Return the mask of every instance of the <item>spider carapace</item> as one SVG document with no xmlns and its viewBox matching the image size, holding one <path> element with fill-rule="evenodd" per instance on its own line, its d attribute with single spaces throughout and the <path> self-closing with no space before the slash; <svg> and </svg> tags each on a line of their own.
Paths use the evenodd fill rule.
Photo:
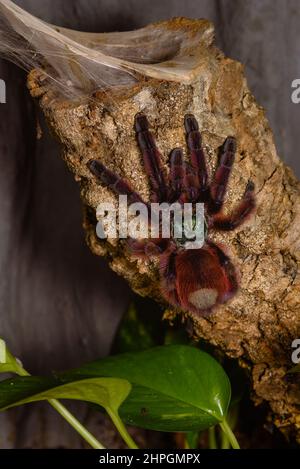
<svg viewBox="0 0 300 469">
<path fill-rule="evenodd" d="M 130 238 L 126 240 L 132 255 L 147 258 L 154 256 L 159 257 L 161 292 L 165 299 L 175 307 L 201 315 L 209 314 L 216 305 L 224 303 L 234 296 L 238 289 L 238 281 L 235 267 L 221 246 L 211 240 L 209 236 L 211 231 L 231 231 L 243 224 L 255 210 L 254 184 L 249 180 L 241 201 L 230 214 L 224 214 L 223 208 L 229 177 L 233 166 L 237 143 L 233 137 L 228 137 L 220 149 L 218 164 L 213 177 L 209 180 L 199 127 L 196 118 L 191 114 L 185 115 L 184 121 L 189 158 L 189 162 L 185 161 L 181 147 L 171 150 L 169 161 L 169 171 L 165 170 L 161 156 L 149 127 L 149 122 L 144 114 L 140 113 L 135 116 L 135 129 L 137 142 L 143 157 L 145 171 L 149 179 L 151 192 L 150 202 L 159 203 L 203 203 L 205 216 L 205 241 L 201 249 L 186 249 L 183 240 L 162 237 L 140 240 Z M 140 202 L 145 203 L 140 195 L 131 188 L 130 184 L 107 168 L 98 160 L 90 160 L 88 167 L 101 183 L 118 194 L 127 195 L 128 203 Z"/>
</svg>

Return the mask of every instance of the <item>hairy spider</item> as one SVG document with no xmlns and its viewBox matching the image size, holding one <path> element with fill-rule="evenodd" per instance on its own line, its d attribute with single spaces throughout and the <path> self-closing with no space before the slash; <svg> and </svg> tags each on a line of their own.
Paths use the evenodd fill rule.
<svg viewBox="0 0 300 469">
<path fill-rule="evenodd" d="M 250 216 L 255 207 L 254 184 L 249 181 L 242 199 L 232 213 L 227 215 L 222 210 L 227 187 L 236 149 L 236 143 L 234 137 L 228 137 L 220 149 L 217 168 L 211 182 L 209 183 L 205 157 L 202 147 L 198 123 L 192 114 L 186 115 L 184 119 L 187 146 L 190 154 L 190 161 L 185 163 L 182 148 L 176 148 L 171 151 L 169 159 L 169 173 L 166 174 L 153 136 L 149 130 L 149 124 L 145 115 L 140 113 L 135 116 L 135 128 L 138 145 L 143 156 L 144 166 L 150 181 L 151 201 L 156 203 L 177 201 L 181 204 L 188 202 L 194 203 L 199 202 L 204 203 L 207 230 L 203 247 L 199 249 L 185 249 L 183 240 L 160 238 L 156 239 L 136 240 L 131 238 L 127 240 L 133 254 L 142 257 L 159 256 L 160 262 L 161 292 L 169 303 L 184 310 L 188 310 L 201 315 L 209 313 L 215 305 L 225 303 L 238 291 L 238 283 L 236 271 L 230 259 L 219 245 L 208 238 L 209 230 L 230 231 L 236 229 Z M 144 202 L 140 195 L 132 189 L 128 183 L 108 169 L 99 160 L 91 160 L 87 166 L 100 182 L 118 194 L 128 195 L 128 202 Z"/>
</svg>

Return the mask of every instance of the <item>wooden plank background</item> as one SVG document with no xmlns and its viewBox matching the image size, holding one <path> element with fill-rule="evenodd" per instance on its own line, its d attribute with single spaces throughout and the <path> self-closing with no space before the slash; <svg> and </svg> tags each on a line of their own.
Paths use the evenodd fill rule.
<svg viewBox="0 0 300 469">
<path fill-rule="evenodd" d="M 0 154 L 1 160 L 0 185 L 0 334 L 31 371 L 37 373 L 74 366 L 108 353 L 113 333 L 132 295 L 125 282 L 110 271 L 104 261 L 93 256 L 85 245 L 81 221 L 81 206 L 77 187 L 60 158 L 58 144 L 50 137 L 42 120 L 43 138 L 36 142 L 36 117 L 38 113 L 25 88 L 25 74 L 11 64 L 0 61 L 0 77 L 7 83 L 7 104 L 0 104 Z M 244 63 L 250 87 L 260 104 L 264 106 L 274 131 L 278 150 L 283 159 L 300 175 L 298 151 L 300 144 L 299 122 L 300 106 L 291 102 L 291 80 L 300 77 L 300 6 L 299 0 L 181 0 L 70 0 L 18 0 L 17 4 L 44 20 L 69 28 L 97 32 L 135 29 L 151 22 L 176 16 L 205 17 L 215 22 L 218 45 L 230 56 Z M 81 443 L 76 434 L 45 404 L 39 404 L 0 415 L 0 447 L 79 447 Z M 79 405 L 74 407 L 77 414 L 101 435 L 101 417 L 96 422 L 91 420 L 85 408 Z"/>
</svg>

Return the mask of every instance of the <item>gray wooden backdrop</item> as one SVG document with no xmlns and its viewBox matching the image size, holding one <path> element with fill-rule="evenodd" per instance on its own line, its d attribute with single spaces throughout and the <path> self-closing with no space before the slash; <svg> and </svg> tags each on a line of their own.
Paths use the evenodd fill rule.
<svg viewBox="0 0 300 469">
<path fill-rule="evenodd" d="M 0 221 L 0 334 L 31 372 L 38 373 L 74 366 L 108 353 L 114 331 L 132 295 L 125 282 L 110 271 L 104 261 L 93 256 L 85 245 L 81 221 L 81 206 L 77 187 L 60 158 L 58 145 L 49 135 L 43 122 L 43 139 L 36 141 L 36 109 L 25 88 L 25 75 L 13 65 L 0 61 L 0 77 L 7 83 L 7 104 L 0 104 Z M 258 100 L 265 108 L 275 134 L 278 150 L 283 159 L 300 174 L 300 163 L 298 158 L 300 105 L 291 104 L 291 80 L 300 77 L 300 0 L 28 0 L 19 0 L 15 2 L 42 19 L 58 25 L 81 30 L 105 32 L 138 28 L 151 22 L 176 16 L 205 17 L 215 22 L 218 45 L 229 55 L 244 63 L 250 87 Z M 0 415 L 0 447 L 77 447 L 81 444 L 74 432 L 44 403 Z M 86 408 L 77 407 L 75 412 L 87 421 Z M 99 435 L 101 425 L 91 423 Z"/>
</svg>

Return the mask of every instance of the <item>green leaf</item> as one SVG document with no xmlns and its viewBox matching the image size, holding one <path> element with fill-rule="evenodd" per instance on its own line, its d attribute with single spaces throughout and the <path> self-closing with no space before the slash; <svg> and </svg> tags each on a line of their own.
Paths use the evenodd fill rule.
<svg viewBox="0 0 300 469">
<path fill-rule="evenodd" d="M 120 406 L 130 392 L 131 386 L 128 380 L 112 378 L 94 378 L 76 381 L 57 386 L 57 380 L 46 379 L 35 377 L 20 377 L 12 380 L 6 380 L 1 383 L 0 400 L 0 410 L 4 410 L 11 407 L 37 401 L 56 399 L 69 399 L 85 401 L 97 404 L 103 407 L 108 411 L 113 412 L 117 412 Z"/>
<path fill-rule="evenodd" d="M 207 354 L 194 347 L 182 345 L 171 345 L 151 349 L 137 353 L 129 353 L 111 357 L 89 364 L 78 369 L 59 375 L 56 379 L 46 380 L 35 378 L 36 382 L 32 385 L 24 378 L 9 380 L 0 383 L 0 409 L 34 400 L 54 398 L 63 398 L 81 399 L 99 404 L 104 407 L 109 404 L 102 399 L 105 386 L 105 378 L 116 378 L 127 381 L 132 384 L 132 389 L 126 398 L 122 382 L 117 380 L 107 381 L 107 385 L 111 381 L 116 397 L 119 392 L 122 398 L 117 404 L 124 400 L 119 409 L 119 414 L 127 423 L 145 428 L 164 431 L 185 431 L 202 430 L 223 421 L 226 415 L 230 400 L 230 383 L 227 376 L 217 361 Z M 43 386 L 49 387 L 48 391 Z"/>
<path fill-rule="evenodd" d="M 56 399 L 68 399 L 79 400 L 93 403 L 105 408 L 124 440 L 130 448 L 136 448 L 135 444 L 128 433 L 121 420 L 118 413 L 119 407 L 129 394 L 131 389 L 131 385 L 127 380 L 114 378 L 93 378 L 71 382 L 57 386 L 57 380 L 46 379 L 35 377 L 20 377 L 13 380 L 7 380 L 0 383 L 0 410 L 5 410 L 9 408 L 37 401 L 47 400 L 50 402 L 57 404 Z"/>
<path fill-rule="evenodd" d="M 55 399 L 52 399 L 48 401 L 51 406 L 73 427 L 90 446 L 95 449 L 105 449 L 105 447 L 82 425 L 60 402 Z M 19 375 L 20 376 L 26 377 L 30 376 L 28 372 L 24 369 L 22 363 L 12 355 L 8 349 L 4 340 L 0 338 L 0 373 L 4 373 L 11 372 Z M 30 378 L 30 385 L 31 387 L 36 378 Z M 45 380 L 43 380 L 42 388 L 46 386 Z M 11 393 L 11 382 L 10 384 L 10 388 L 8 392 L 9 396 Z M 124 439 L 127 437 L 126 430 L 125 428 Z M 24 389 L 22 389 L 22 395 L 24 399 Z M 135 443 L 130 440 L 130 444 Z M 37 390 L 35 387 L 35 393 Z"/>
<path fill-rule="evenodd" d="M 231 392 L 229 379 L 218 362 L 209 355 L 194 347 L 182 345 L 170 345 L 155 348 L 137 353 L 129 353 L 111 357 L 90 364 L 68 373 L 60 378 L 67 380 L 93 376 L 114 376 L 128 380 L 132 385 L 132 391 L 120 408 L 120 415 L 127 423 L 145 428 L 163 431 L 188 431 L 205 429 L 222 421 L 226 415 L 230 400 Z"/>
<path fill-rule="evenodd" d="M 1 339 L 0 340 L 0 373 L 14 373 L 18 374 L 23 373 L 23 369 L 21 364 L 19 362 L 9 351 L 6 346 L 5 340 Z"/>
</svg>

